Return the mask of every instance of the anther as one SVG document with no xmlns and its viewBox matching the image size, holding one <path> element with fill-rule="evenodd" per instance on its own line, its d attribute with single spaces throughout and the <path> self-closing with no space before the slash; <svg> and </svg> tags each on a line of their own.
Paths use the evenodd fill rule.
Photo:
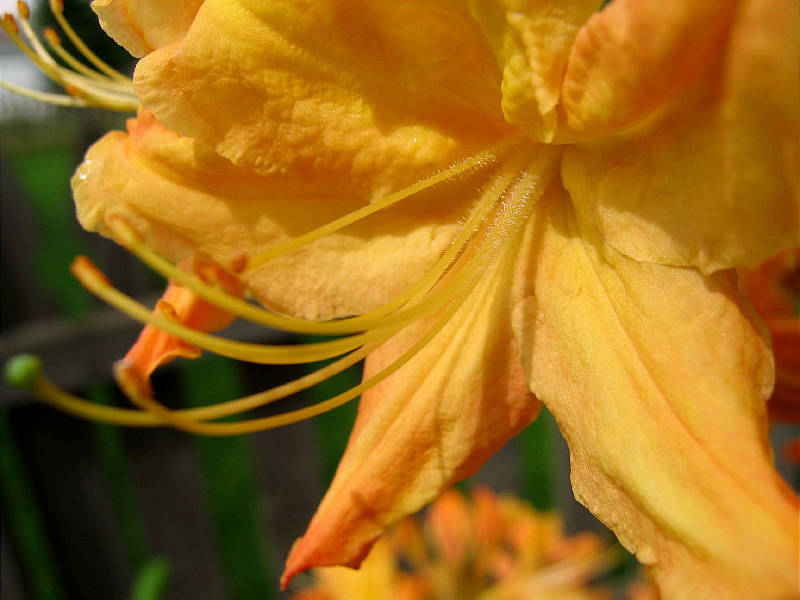
<svg viewBox="0 0 800 600">
<path fill-rule="evenodd" d="M 47 39 L 51 44 L 59 46 L 61 45 L 61 39 L 57 32 L 52 27 L 48 27 L 44 29 L 44 34 Z"/>
<path fill-rule="evenodd" d="M 28 20 L 30 17 L 30 10 L 28 4 L 22 0 L 17 0 L 17 7 L 18 13 L 21 19 Z"/>
<path fill-rule="evenodd" d="M 70 271 L 79 281 L 98 282 L 104 286 L 110 286 L 111 282 L 102 271 L 99 270 L 89 258 L 83 255 L 78 255 L 73 261 L 70 266 Z"/>
<path fill-rule="evenodd" d="M 10 35 L 19 35 L 19 29 L 15 19 L 13 15 L 9 13 L 5 13 L 3 16 L 3 21 L 4 27 Z"/>
</svg>

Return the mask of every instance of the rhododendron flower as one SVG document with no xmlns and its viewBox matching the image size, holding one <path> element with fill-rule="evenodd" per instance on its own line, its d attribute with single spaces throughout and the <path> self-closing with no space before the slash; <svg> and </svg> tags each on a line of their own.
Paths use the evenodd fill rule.
<svg viewBox="0 0 800 600">
<path fill-rule="evenodd" d="M 293 596 L 295 600 L 524 600 L 532 598 L 543 600 L 610 600 L 612 596 L 600 587 L 590 585 L 591 580 L 607 571 L 615 562 L 614 550 L 604 545 L 598 536 L 586 531 L 573 536 L 565 535 L 560 517 L 555 513 L 538 513 L 523 501 L 510 496 L 498 496 L 488 488 L 476 487 L 468 500 L 456 490 L 448 490 L 430 506 L 423 520 L 409 517 L 399 522 L 378 541 L 357 572 L 340 566 L 314 570 L 314 584 Z"/>
<path fill-rule="evenodd" d="M 38 394 L 76 413 L 136 425 L 168 425 L 212 435 L 268 428 L 321 412 L 363 393 L 356 426 L 331 488 L 289 558 L 283 582 L 314 565 L 358 565 L 381 532 L 476 468 L 547 405 L 569 444 L 574 492 L 652 572 L 665 598 L 782 598 L 798 592 L 797 499 L 774 470 L 766 433 L 765 401 L 773 388 L 773 363 L 766 329 L 737 288 L 735 268 L 755 265 L 798 240 L 798 18 L 796 7 L 783 0 L 676 1 L 616 0 L 601 10 L 599 1 L 513 0 L 194 1 L 98 0 L 93 4 L 106 30 L 140 59 L 132 83 L 142 107 L 125 132 L 111 132 L 91 148 L 72 182 L 82 226 L 123 243 L 184 290 L 235 316 L 301 333 L 345 335 L 329 342 L 279 347 L 237 343 L 192 330 L 162 308 L 155 316 L 111 287 L 84 259 L 74 269 L 87 288 L 137 318 L 193 345 L 239 359 L 280 364 L 344 358 L 288 385 L 214 407 L 172 412 L 150 395 L 144 373 L 161 358 L 152 334 L 116 372 L 124 389 L 140 410 L 100 409 L 61 393 L 40 377 L 29 378 Z M 284 415 L 235 423 L 208 422 L 306 388 L 368 355 L 363 384 L 329 401 Z M 267 310 L 253 306 L 170 265 L 198 253 L 232 276 Z M 97 82 L 74 83 L 92 102 L 101 102 Z"/>
</svg>

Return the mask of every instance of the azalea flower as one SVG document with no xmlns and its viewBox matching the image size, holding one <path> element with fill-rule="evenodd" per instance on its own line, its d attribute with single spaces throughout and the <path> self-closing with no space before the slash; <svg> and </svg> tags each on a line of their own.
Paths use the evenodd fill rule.
<svg viewBox="0 0 800 600">
<path fill-rule="evenodd" d="M 119 382 L 139 410 L 101 408 L 64 393 L 32 371 L 26 380 L 40 397 L 77 414 L 130 425 L 168 425 L 205 434 L 242 433 L 289 423 L 327 410 L 361 394 L 358 420 L 332 485 L 307 531 L 290 553 L 283 583 L 311 566 L 358 565 L 384 530 L 469 474 L 548 405 L 569 445 L 573 492 L 651 570 L 664 598 L 783 598 L 798 592 L 798 503 L 774 469 L 767 438 L 765 404 L 773 385 L 773 359 L 764 325 L 737 288 L 735 268 L 757 264 L 798 241 L 798 14 L 783 0 L 687 1 L 615 0 L 600 11 L 600 2 L 395 0 L 301 2 L 96 0 L 93 5 L 105 30 L 140 59 L 132 81 L 140 111 L 125 132 L 111 132 L 92 146 L 72 182 L 81 225 L 121 242 L 177 285 L 155 314 L 116 291 L 85 259 L 73 269 L 87 288 L 138 319 L 192 345 L 238 359 L 282 364 L 344 357 L 295 382 L 246 398 L 192 411 L 171 411 L 155 399 L 147 383 L 148 370 L 163 358 L 151 332 L 116 370 Z M 302 333 L 345 335 L 330 342 L 278 347 L 237 343 L 190 329 L 170 306 L 178 294 L 256 323 Z M 313 384 L 367 356 L 363 384 L 329 401 L 276 417 L 227 424 L 208 421 L 276 400 Z M 235 279 L 263 310 L 169 263 L 195 257 Z M 99 78 L 74 80 L 82 97 L 101 104 Z"/>
<path fill-rule="evenodd" d="M 539 513 L 523 501 L 512 496 L 498 496 L 487 487 L 475 487 L 467 500 L 459 491 L 448 490 L 432 504 L 423 519 L 408 517 L 399 522 L 378 541 L 357 571 L 343 567 L 318 568 L 313 571 L 314 583 L 293 596 L 295 600 L 524 600 L 532 598 L 543 600 L 611 600 L 609 591 L 590 585 L 591 580 L 607 571 L 615 561 L 614 551 L 605 545 L 598 536 L 587 531 L 567 537 L 558 513 Z"/>
</svg>

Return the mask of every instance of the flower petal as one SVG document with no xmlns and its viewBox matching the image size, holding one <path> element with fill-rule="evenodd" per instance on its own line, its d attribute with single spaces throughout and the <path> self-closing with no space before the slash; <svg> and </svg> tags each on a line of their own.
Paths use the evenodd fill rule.
<svg viewBox="0 0 800 600">
<path fill-rule="evenodd" d="M 181 39 L 189 28 L 203 0 L 94 0 L 90 6 L 98 16 L 100 24 L 104 31 L 133 56 L 138 58 Z"/>
<path fill-rule="evenodd" d="M 536 265 L 533 293 L 514 309 L 514 332 L 519 338 L 530 386 L 553 413 L 570 446 L 573 489 L 577 498 L 606 523 L 641 562 L 652 567 L 665 599 L 725 598 L 746 600 L 794 597 L 798 580 L 798 501 L 773 468 L 765 427 L 765 401 L 772 386 L 772 365 L 767 342 L 747 304 L 737 294 L 734 275 L 728 272 L 706 277 L 693 269 L 638 263 L 606 246 L 588 224 L 576 219 L 567 201 L 554 205 L 538 231 L 531 231 L 532 264 Z"/>
<path fill-rule="evenodd" d="M 279 174 L 261 176 L 227 162 L 201 143 L 166 130 L 150 114 L 143 112 L 128 124 L 129 134 L 113 131 L 93 146 L 72 181 L 79 221 L 86 229 L 114 237 L 107 223 L 121 216 L 158 252 L 176 262 L 198 251 L 224 267 L 324 224 L 367 203 L 344 186 L 338 190 L 307 179 L 297 179 Z M 278 311 L 308 318 L 330 318 L 366 312 L 406 290 L 439 256 L 451 240 L 458 223 L 474 201 L 480 173 L 403 200 L 400 204 L 272 261 L 262 267 L 241 273 L 242 282 L 262 303 Z"/>
<path fill-rule="evenodd" d="M 536 141 L 553 142 L 563 121 L 563 112 L 560 107 L 562 81 L 573 41 L 581 27 L 603 3 L 598 0 L 584 0 L 566 3 L 556 0 L 537 1 L 529 0 L 506 0 L 499 2 L 484 0 L 474 0 L 469 3 L 473 16 L 483 29 L 492 46 L 502 73 L 502 104 L 504 117 Z"/>
<path fill-rule="evenodd" d="M 213 332 L 226 328 L 233 322 L 234 316 L 197 296 L 190 290 L 174 283 L 170 283 L 155 308 L 154 312 L 165 318 L 175 321 L 198 331 Z M 152 325 L 146 325 L 135 343 L 123 359 L 127 368 L 135 371 L 138 381 L 146 381 L 157 367 L 178 357 L 197 358 L 201 353 L 200 348 L 183 341 Z M 179 267 L 196 274 L 207 283 L 217 286 L 233 296 L 242 297 L 241 283 L 234 277 L 224 272 L 217 266 L 196 256 L 189 260 L 183 261 Z"/>
<path fill-rule="evenodd" d="M 736 3 L 732 0 L 708 0 L 701 2 L 678 0 L 666 4 L 657 0 L 616 0 L 602 11 L 594 15 L 578 34 L 570 53 L 562 88 L 564 109 L 569 127 L 577 131 L 613 131 L 625 128 L 653 113 L 683 93 L 713 68 L 722 50 Z"/>
<path fill-rule="evenodd" d="M 437 335 L 402 368 L 363 396 L 359 415 L 348 446 L 332 484 L 303 538 L 294 543 L 283 578 L 284 584 L 301 571 L 314 566 L 340 564 L 357 567 L 378 535 L 400 518 L 418 510 L 448 486 L 474 472 L 481 463 L 536 416 L 541 405 L 526 389 L 518 354 L 510 328 L 511 289 L 508 274 L 515 260 L 511 251 L 480 282 L 465 303 Z M 407 350 L 432 323 L 429 319 L 404 330 L 368 357 L 364 378 L 375 375 Z"/>
<path fill-rule="evenodd" d="M 719 74 L 704 79 L 709 85 L 688 103 L 671 113 L 650 129 L 625 140 L 571 149 L 565 154 L 563 181 L 584 218 L 596 222 L 608 244 L 637 260 L 676 265 L 693 265 L 708 273 L 733 266 L 754 265 L 782 249 L 797 243 L 799 206 L 797 169 L 800 132 L 800 84 L 797 66 L 800 23 L 795 6 L 778 0 L 751 0 L 742 4 L 729 31 Z M 596 116 L 585 121 L 605 122 Z"/>
<path fill-rule="evenodd" d="M 137 66 L 134 81 L 140 99 L 169 129 L 205 142 L 231 161 L 264 174 L 277 173 L 302 179 L 325 177 L 345 185 L 357 183 L 375 196 L 418 179 L 485 145 L 507 127 L 500 114 L 499 75 L 484 40 L 467 15 L 451 2 L 412 0 L 364 0 L 344 3 L 330 0 L 311 3 L 295 1 L 206 0 L 184 40 L 149 55 Z"/>
</svg>

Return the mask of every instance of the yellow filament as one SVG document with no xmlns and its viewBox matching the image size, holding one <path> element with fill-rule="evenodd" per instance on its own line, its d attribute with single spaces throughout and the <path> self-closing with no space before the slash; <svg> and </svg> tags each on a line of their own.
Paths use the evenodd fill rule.
<svg viewBox="0 0 800 600">
<path fill-rule="evenodd" d="M 31 27 L 27 17 L 21 13 L 20 18 L 20 23 L 22 30 L 36 54 L 43 60 L 55 67 L 56 63 L 46 51 L 35 33 Z"/>
<path fill-rule="evenodd" d="M 42 92 L 21 87 L 5 81 L 0 80 L 0 87 L 19 95 L 30 98 L 34 100 L 53 105 L 85 108 L 84 107 L 90 106 L 84 99 L 61 94 L 57 94 Z"/>
<path fill-rule="evenodd" d="M 210 406 L 172 411 L 179 418 L 198 421 L 222 418 L 257 408 L 282 399 L 309 388 L 341 372 L 362 360 L 373 350 L 376 346 L 366 346 L 338 360 L 299 378 L 267 390 L 237 399 L 224 402 Z M 67 413 L 83 418 L 105 423 L 137 427 L 153 427 L 168 424 L 165 420 L 151 412 L 100 405 L 68 393 L 40 375 L 32 385 L 31 391 L 44 402 Z"/>
<path fill-rule="evenodd" d="M 328 322 L 318 322 L 283 316 L 252 305 L 217 288 L 206 284 L 194 276 L 179 269 L 147 248 L 124 221 L 117 219 L 109 224 L 122 243 L 141 260 L 163 276 L 190 289 L 200 297 L 236 316 L 245 318 L 255 323 L 292 332 L 325 335 L 351 333 L 391 325 L 427 311 L 427 306 L 425 302 L 412 308 L 386 316 L 407 303 L 415 296 L 428 292 L 441 277 L 474 234 L 478 226 L 488 215 L 504 191 L 517 175 L 523 156 L 504 168 L 484 193 L 468 220 L 464 224 L 450 246 L 431 269 L 409 289 L 390 302 L 366 314 Z"/>
<path fill-rule="evenodd" d="M 52 50 L 68 65 L 76 71 L 94 80 L 103 80 L 110 81 L 103 75 L 93 70 L 82 63 L 69 53 L 61 44 L 56 32 L 51 29 L 45 30 L 45 39 Z M 126 85 L 129 89 L 131 84 L 119 82 L 120 85 Z"/>
<path fill-rule="evenodd" d="M 471 156 L 459 162 L 440 172 L 386 196 L 368 205 L 332 221 L 327 224 L 265 251 L 251 258 L 247 266 L 248 270 L 256 268 L 277 257 L 292 251 L 315 240 L 333 233 L 368 216 L 385 209 L 402 200 L 419 192 L 473 169 L 493 163 L 506 154 L 523 139 L 522 134 L 512 134 L 505 138 L 488 149 Z"/>
<path fill-rule="evenodd" d="M 80 37 L 69 24 L 63 15 L 63 4 L 56 0 L 50 0 L 50 8 L 53 15 L 61 28 L 81 54 L 99 70 L 111 78 L 126 82 L 130 81 L 130 78 L 114 69 L 106 63 L 87 47 Z"/>
</svg>

